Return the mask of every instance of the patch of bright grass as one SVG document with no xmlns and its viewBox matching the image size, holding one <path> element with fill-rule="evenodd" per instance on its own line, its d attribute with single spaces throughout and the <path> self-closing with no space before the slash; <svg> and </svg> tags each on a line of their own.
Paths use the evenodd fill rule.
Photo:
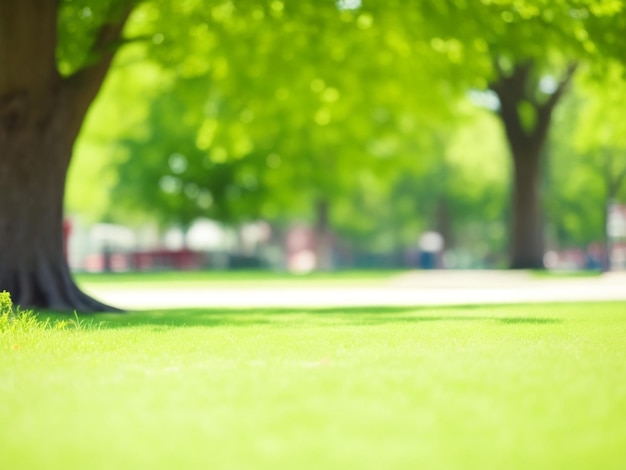
<svg viewBox="0 0 626 470">
<path fill-rule="evenodd" d="M 530 271 L 533 277 L 540 279 L 549 279 L 572 278 L 589 278 L 602 276 L 603 272 L 599 270 L 547 270 L 534 270 Z"/>
<path fill-rule="evenodd" d="M 624 469 L 626 462 L 626 307 L 621 303 L 599 304 L 421 308 L 198 310 L 168 310 L 92 317 L 86 328 L 52 328 L 46 318 L 71 322 L 74 316 L 39 317 L 36 328 L 0 331 L 0 469 L 140 469 L 353 469 Z"/>
<path fill-rule="evenodd" d="M 54 329 L 59 330 L 70 328 L 79 330 L 99 328 L 105 323 L 102 322 L 96 324 L 93 318 L 79 318 L 78 314 L 75 312 L 71 318 L 47 317 L 40 321 L 39 315 L 31 310 L 22 310 L 18 308 L 14 308 L 10 294 L 3 290 L 0 294 L 0 334 L 4 334 L 8 338 L 12 337 L 17 340 L 24 335 L 28 337 L 46 330 Z M 16 349 L 20 346 L 16 343 L 13 348 Z"/>
</svg>

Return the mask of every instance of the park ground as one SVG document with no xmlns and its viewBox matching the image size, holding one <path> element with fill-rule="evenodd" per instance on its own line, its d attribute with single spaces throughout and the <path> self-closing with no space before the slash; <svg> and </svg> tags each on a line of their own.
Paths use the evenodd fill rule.
<svg viewBox="0 0 626 470">
<path fill-rule="evenodd" d="M 128 274 L 96 275 L 84 275 L 78 279 L 86 290 L 101 300 L 128 309 L 188 307 L 192 308 L 213 307 L 307 307 L 404 306 L 502 304 L 548 302 L 626 301 L 626 272 L 599 273 L 595 272 L 531 272 L 527 271 L 477 270 L 457 271 L 438 270 L 434 271 L 351 271 L 336 273 L 322 273 L 303 276 L 257 272 L 245 272 L 217 273 L 213 272 L 185 273 L 166 272 L 147 275 Z"/>
<path fill-rule="evenodd" d="M 618 296 L 620 276 L 538 276 L 526 273 L 454 273 L 425 276 L 421 273 L 390 273 L 269 279 L 252 274 L 218 277 L 197 274 L 177 275 L 164 273 L 152 276 L 86 276 L 79 279 L 84 286 L 110 301 L 140 302 L 131 292 L 146 294 L 144 308 L 123 315 L 104 314 L 87 317 L 42 312 L 38 325 L 27 328 L 5 328 L 0 337 L 0 468 L 21 469 L 116 468 L 309 469 L 421 469 L 625 469 L 626 457 L 626 303 Z M 399 292 L 416 290 L 433 296 L 424 304 L 381 303 Z M 545 301 L 545 293 L 502 302 L 499 295 L 548 290 L 544 287 L 571 292 L 571 297 Z M 231 293 L 232 305 L 220 305 L 222 297 L 211 303 L 208 293 Z M 281 291 L 289 300 L 259 305 Z M 490 290 L 497 293 L 494 298 L 460 296 Z M 349 304 L 343 295 L 361 293 Z M 604 300 L 592 292 L 614 296 Z"/>
</svg>

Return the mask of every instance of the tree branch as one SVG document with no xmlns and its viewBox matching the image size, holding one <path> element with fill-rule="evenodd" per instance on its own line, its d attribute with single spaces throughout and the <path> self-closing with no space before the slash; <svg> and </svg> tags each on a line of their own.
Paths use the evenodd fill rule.
<svg viewBox="0 0 626 470">
<path fill-rule="evenodd" d="M 78 132 L 89 107 L 97 95 L 108 72 L 116 52 L 123 43 L 122 33 L 127 20 L 133 8 L 133 2 L 127 2 L 123 8 L 112 11 L 110 16 L 101 26 L 96 34 L 88 55 L 91 60 L 83 67 L 63 80 L 64 90 L 71 106 L 71 123 L 75 136 Z"/>
<path fill-rule="evenodd" d="M 552 112 L 560 100 L 567 89 L 578 67 L 578 63 L 571 63 L 567 68 L 563 76 L 559 82 L 555 91 L 549 97 L 547 101 L 537 107 L 538 115 L 538 124 L 546 124 L 550 121 Z"/>
<path fill-rule="evenodd" d="M 525 98 L 528 77 L 533 67 L 532 61 L 526 61 L 515 65 L 510 73 L 508 73 L 496 62 L 494 66 L 498 76 L 496 81 L 491 83 L 489 86 L 490 89 L 499 95 L 503 93 L 510 95 L 514 95 L 522 99 Z"/>
<path fill-rule="evenodd" d="M 555 91 L 544 105 L 554 108 L 565 92 L 572 80 L 578 67 L 578 63 L 574 62 L 568 66 Z"/>
<path fill-rule="evenodd" d="M 508 140 L 512 146 L 518 147 L 523 145 L 527 136 L 524 130 L 518 111 L 518 107 L 521 102 L 527 99 L 527 94 L 526 90 L 528 77 L 532 68 L 532 62 L 528 62 L 515 65 L 512 72 L 508 74 L 504 71 L 496 64 L 494 66 L 498 73 L 498 79 L 490 84 L 489 87 L 498 96 L 500 103 L 500 108 L 499 113 L 505 128 Z"/>
</svg>

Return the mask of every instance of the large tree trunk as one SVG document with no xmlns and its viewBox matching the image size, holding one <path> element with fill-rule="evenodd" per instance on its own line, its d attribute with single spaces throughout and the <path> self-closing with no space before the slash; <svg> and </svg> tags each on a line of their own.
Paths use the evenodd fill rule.
<svg viewBox="0 0 626 470">
<path fill-rule="evenodd" d="M 512 269 L 543 269 L 545 248 L 543 217 L 541 194 L 540 156 L 536 150 L 530 151 L 526 148 L 512 150 L 513 160 L 512 217 L 511 226 L 511 261 L 510 265 Z"/>
<path fill-rule="evenodd" d="M 334 269 L 333 252 L 333 243 L 329 225 L 329 213 L 330 209 L 328 200 L 321 198 L 315 201 L 315 208 L 316 220 L 314 230 L 314 247 L 316 259 L 316 270 L 321 271 L 330 271 Z"/>
<path fill-rule="evenodd" d="M 66 174 L 71 154 L 71 147 L 67 141 L 65 120 L 62 102 L 57 98 L 52 109 L 14 129 L 7 129 L 5 121 L 4 130 L 9 135 L 0 142 L 0 242 L 2 249 L 2 258 L 0 264 L 0 288 L 11 293 L 15 303 L 23 307 L 39 307 L 62 311 L 86 311 L 109 310 L 106 306 L 88 297 L 77 288 L 70 275 L 63 249 L 63 200 Z"/>
<path fill-rule="evenodd" d="M 112 45 L 119 39 L 123 25 L 130 10 L 116 13 L 114 21 L 103 25 L 94 39 L 89 65 L 65 79 L 58 73 L 55 62 L 57 11 L 57 0 L 1 0 L 0 5 L 0 290 L 8 290 L 16 304 L 24 308 L 35 307 L 64 311 L 88 312 L 114 310 L 82 293 L 72 279 L 64 253 L 63 234 L 63 203 L 65 182 L 73 145 L 87 111 L 101 86 L 113 56 Z"/>
<path fill-rule="evenodd" d="M 501 71 L 498 80 L 490 86 L 498 96 L 500 103 L 499 115 L 503 123 L 513 162 L 512 213 L 510 244 L 510 268 L 515 269 L 543 269 L 545 248 L 541 194 L 541 167 L 553 110 L 558 103 L 575 70 L 575 65 L 570 66 L 563 76 L 555 91 L 541 101 L 537 98 L 540 93 L 538 89 L 538 78 L 532 61 L 517 65 L 507 73 Z M 526 116 L 522 111 L 526 105 Z"/>
</svg>

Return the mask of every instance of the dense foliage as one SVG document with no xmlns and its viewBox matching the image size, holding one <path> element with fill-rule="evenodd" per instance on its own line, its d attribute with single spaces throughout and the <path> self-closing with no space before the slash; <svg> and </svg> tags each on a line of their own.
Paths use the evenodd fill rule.
<svg viewBox="0 0 626 470">
<path fill-rule="evenodd" d="M 619 181 L 621 135 L 619 115 L 624 83 L 620 65 L 619 33 L 624 30 L 622 1 L 486 1 L 471 3 L 452 0 L 435 2 L 211 2 L 145 2 L 136 9 L 127 27 L 127 37 L 139 38 L 121 50 L 107 86 L 79 143 L 79 159 L 71 180 L 69 207 L 80 211 L 100 200 L 93 217 L 127 222 L 153 219 L 184 227 L 202 215 L 233 225 L 261 218 L 281 225 L 301 219 L 315 221 L 315 201 L 329 200 L 332 228 L 357 245 L 387 251 L 414 244 L 421 230 L 436 229 L 446 233 L 449 245 L 471 246 L 480 256 L 505 250 L 509 208 L 506 195 L 510 169 L 502 124 L 487 115 L 500 106 L 490 90 L 499 78 L 508 78 L 519 64 L 533 63 L 524 97 L 516 106 L 519 122 L 530 133 L 570 64 L 579 63 L 575 92 L 557 113 L 544 167 L 550 170 L 542 177 L 551 245 L 583 245 L 602 237 L 604 197 L 602 178 L 594 168 L 610 154 L 614 176 Z M 98 9 L 66 2 L 82 14 L 84 29 L 72 33 L 85 35 Z M 68 71 L 83 52 L 60 48 Z M 89 166 L 102 185 L 98 193 L 89 179 Z"/>
</svg>

